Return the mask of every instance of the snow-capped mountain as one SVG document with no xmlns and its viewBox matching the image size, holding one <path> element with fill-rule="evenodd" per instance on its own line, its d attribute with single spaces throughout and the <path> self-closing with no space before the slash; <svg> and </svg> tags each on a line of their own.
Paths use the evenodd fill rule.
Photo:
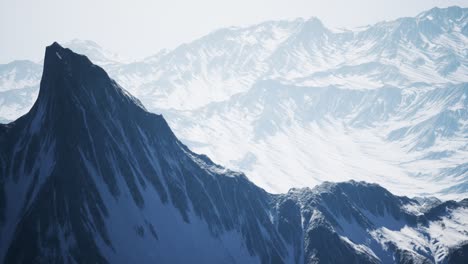
<svg viewBox="0 0 468 264">
<path fill-rule="evenodd" d="M 163 113 L 179 138 L 196 152 L 207 154 L 217 162 L 232 169 L 246 171 L 255 183 L 272 192 L 285 192 L 291 187 L 308 187 L 327 181 L 340 181 L 352 179 L 375 182 L 400 195 L 435 195 L 442 198 L 465 199 L 468 189 L 468 116 L 467 112 L 468 100 L 468 9 L 457 7 L 431 9 L 414 17 L 402 18 L 352 30 L 333 30 L 326 27 L 316 18 L 287 21 L 269 21 L 249 27 L 232 27 L 218 30 L 192 42 L 133 63 L 101 63 L 109 74 L 136 96 L 150 111 Z M 8 90 L 8 94 L 0 93 L 0 119 L 11 120 L 26 112 L 32 103 L 36 88 Z M 91 48 L 80 48 L 84 52 L 95 58 L 103 57 L 92 52 L 103 50 L 90 44 Z M 21 78 L 10 87 L 22 88 Z"/>
<path fill-rule="evenodd" d="M 466 263 L 468 247 L 468 200 L 442 202 L 436 199 L 412 199 L 394 195 L 378 185 L 352 181 L 341 183 L 324 183 L 314 188 L 292 189 L 286 194 L 271 194 L 256 186 L 241 173 L 228 170 L 212 162 L 207 156 L 195 154 L 177 139 L 162 116 L 146 111 L 142 104 L 111 79 L 104 70 L 85 57 L 55 43 L 47 48 L 38 98 L 29 112 L 15 121 L 0 127 L 0 260 L 7 263 L 297 263 Z"/>
<path fill-rule="evenodd" d="M 119 55 L 103 48 L 99 45 L 93 41 L 87 40 L 74 39 L 70 41 L 65 43 L 64 42 L 64 46 L 71 49 L 76 52 L 82 54 L 86 54 L 87 57 L 95 63 L 103 66 L 110 67 L 114 64 L 119 64 L 124 61 Z"/>
<path fill-rule="evenodd" d="M 328 29 L 316 18 L 264 23 L 245 28 L 230 28 L 219 30 L 191 43 L 184 45 L 153 60 L 153 80 L 147 80 L 143 87 L 139 87 L 137 96 L 144 98 L 147 105 L 155 104 L 157 107 L 174 108 L 181 110 L 193 109 L 215 101 L 224 101 L 232 95 L 249 90 L 252 85 L 260 80 L 270 79 L 308 86 L 339 86 L 348 89 L 366 89 L 379 88 L 384 85 L 405 86 L 420 82 L 435 83 L 459 83 L 468 81 L 467 54 L 467 9 L 455 7 L 444 9 L 433 9 L 414 18 L 403 18 L 395 21 L 379 23 L 364 30 L 335 32 Z M 135 76 L 136 80 L 148 74 L 144 72 Z"/>
<path fill-rule="evenodd" d="M 14 120 L 29 110 L 37 97 L 38 88 L 41 72 L 41 65 L 30 61 L 16 61 L 6 64 L 0 66 L 0 121 Z"/>
</svg>

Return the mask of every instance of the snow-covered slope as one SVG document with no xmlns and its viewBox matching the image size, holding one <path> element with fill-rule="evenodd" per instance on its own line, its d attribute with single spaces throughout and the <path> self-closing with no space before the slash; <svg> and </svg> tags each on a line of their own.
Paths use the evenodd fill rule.
<svg viewBox="0 0 468 264">
<path fill-rule="evenodd" d="M 218 30 L 192 42 L 133 63 L 120 63 L 94 43 L 75 41 L 70 44 L 99 62 L 113 77 L 133 94 L 151 111 L 164 114 L 177 135 L 196 152 L 208 154 L 217 162 L 231 168 L 248 172 L 254 182 L 272 192 L 284 192 L 294 186 L 310 186 L 326 181 L 354 179 L 376 182 L 399 194 L 410 195 L 434 195 L 444 198 L 465 198 L 468 191 L 467 109 L 468 103 L 468 9 L 456 7 L 435 8 L 410 18 L 402 18 L 352 30 L 332 30 L 327 28 L 316 18 L 287 21 L 270 21 L 244 28 L 235 27 Z M 38 78 L 31 87 L 20 83 L 31 83 L 30 79 L 18 79 L 10 87 L 23 88 L 0 93 L 0 120 L 11 120 L 27 111 L 37 93 Z"/>
<path fill-rule="evenodd" d="M 134 74 L 129 77 L 118 78 L 133 87 L 137 83 L 136 95 L 144 100 L 145 105 L 183 110 L 192 109 L 216 101 L 223 101 L 234 94 L 248 90 L 256 81 L 264 79 L 275 79 L 310 86 L 341 86 L 347 89 L 372 89 L 388 85 L 409 87 L 412 83 L 423 82 L 432 83 L 459 83 L 468 81 L 467 54 L 467 9 L 453 7 L 445 9 L 436 8 L 421 14 L 414 18 L 402 18 L 395 21 L 383 22 L 361 30 L 335 32 L 328 29 L 316 18 L 287 21 L 272 21 L 244 28 L 231 28 L 221 29 L 191 43 L 185 44 L 170 52 L 163 52 L 136 65 Z"/>
<path fill-rule="evenodd" d="M 29 61 L 15 61 L 7 64 L 0 65 L 0 122 L 3 121 L 14 120 L 29 110 L 36 99 L 37 95 L 42 65 Z"/>
<path fill-rule="evenodd" d="M 376 182 L 401 195 L 434 195 L 446 198 L 465 198 L 467 194 L 468 166 L 467 120 L 468 116 L 468 61 L 467 9 L 454 7 L 443 9 L 435 8 L 416 17 L 381 23 L 356 31 L 335 32 L 326 28 L 316 19 L 290 22 L 295 27 L 262 63 L 266 67 L 261 75 L 247 90 L 220 102 L 212 102 L 205 106 L 188 110 L 174 105 L 175 109 L 161 109 L 180 138 L 196 151 L 211 156 L 214 160 L 231 168 L 248 172 L 254 182 L 273 192 L 284 192 L 292 186 L 311 186 L 327 180 L 338 181 L 352 179 Z M 267 28 L 264 23 L 251 28 Z M 148 99 L 146 106 L 158 100 Z M 225 88 L 239 89 L 226 83 Z"/>
<path fill-rule="evenodd" d="M 467 194 L 467 167 L 468 153 L 466 137 L 468 133 L 468 88 L 467 84 L 414 87 L 408 90 L 389 86 L 370 91 L 354 90 L 333 87 L 306 87 L 287 85 L 272 81 L 257 83 L 248 93 L 235 96 L 226 102 L 215 103 L 195 111 L 180 111 L 167 116 L 178 135 L 198 152 L 205 153 L 222 164 L 247 172 L 253 181 L 269 190 L 283 192 L 292 186 L 312 186 L 325 180 L 340 181 L 352 179 L 376 182 L 401 195 L 435 195 L 463 199 Z"/>
<path fill-rule="evenodd" d="M 271 194 L 256 186 L 241 173 L 231 171 L 213 163 L 208 157 L 193 153 L 177 139 L 162 116 L 147 112 L 142 104 L 111 79 L 103 69 L 91 63 L 88 58 L 54 43 L 47 48 L 38 98 L 31 110 L 16 121 L 0 127 L 0 260 L 6 263 L 333 263 L 467 263 L 468 200 L 442 202 L 435 199 L 411 199 L 394 195 L 378 185 L 352 181 L 341 183 L 324 183 L 314 188 L 294 189 L 285 194 Z"/>
</svg>

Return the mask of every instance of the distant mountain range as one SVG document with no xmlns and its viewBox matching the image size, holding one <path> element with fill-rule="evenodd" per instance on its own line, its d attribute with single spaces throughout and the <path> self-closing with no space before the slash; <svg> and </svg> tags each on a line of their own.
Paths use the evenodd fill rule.
<svg viewBox="0 0 468 264">
<path fill-rule="evenodd" d="M 314 188 L 292 189 L 283 194 L 270 194 L 249 181 L 244 174 L 226 169 L 212 162 L 207 156 L 194 153 L 177 139 L 162 116 L 148 112 L 139 100 L 129 94 L 100 67 L 95 65 L 86 57 L 54 43 L 46 49 L 43 72 L 37 100 L 27 114 L 8 124 L 0 124 L 0 261 L 7 263 L 468 263 L 468 200 L 443 202 L 434 198 L 410 198 L 394 195 L 378 185 L 354 181 L 338 183 L 325 182 Z"/>
<path fill-rule="evenodd" d="M 64 45 L 88 56 L 108 71 L 110 75 L 137 97 L 150 111 L 164 114 L 177 136 L 196 152 L 207 154 L 217 162 L 232 169 L 245 171 L 255 183 L 272 192 L 285 192 L 291 187 L 304 187 L 317 185 L 325 181 L 363 180 L 378 183 L 399 195 L 420 196 L 433 195 L 443 199 L 463 199 L 468 194 L 468 9 L 457 7 L 431 9 L 414 17 L 398 19 L 352 30 L 332 30 L 327 28 L 316 18 L 287 21 L 270 21 L 248 27 L 235 27 L 220 29 L 190 43 L 184 44 L 171 51 L 164 51 L 140 61 L 125 64 L 114 54 L 106 51 L 93 42 L 76 40 Z M 37 96 L 42 65 L 26 61 L 16 61 L 0 66 L 0 119 L 6 122 L 16 119 L 30 109 Z"/>
</svg>

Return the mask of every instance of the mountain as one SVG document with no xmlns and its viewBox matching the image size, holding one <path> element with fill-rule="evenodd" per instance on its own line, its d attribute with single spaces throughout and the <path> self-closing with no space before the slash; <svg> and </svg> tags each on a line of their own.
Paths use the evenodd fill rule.
<svg viewBox="0 0 468 264">
<path fill-rule="evenodd" d="M 35 63 L 30 61 L 15 61 L 7 64 L 0 65 L 0 121 L 13 120 L 28 111 L 37 97 L 39 78 L 40 80 L 41 65 Z"/>
<path fill-rule="evenodd" d="M 28 112 L 31 107 L 37 98 L 38 94 L 42 68 L 42 62 L 36 62 L 25 60 L 11 62 L 7 64 L 0 64 L 0 122 L 6 122 L 11 121 Z M 100 65 L 110 68 L 116 65 L 120 65 L 122 61 L 117 54 L 106 50 L 93 41 L 74 39 L 63 45 L 85 55 Z"/>
<path fill-rule="evenodd" d="M 247 93 L 234 96 L 227 102 L 215 103 L 194 111 L 177 111 L 165 112 L 177 134 L 198 152 L 215 157 L 215 161 L 225 164 L 231 168 L 244 170 L 251 176 L 253 181 L 271 191 L 278 192 L 286 191 L 290 186 L 303 186 L 319 184 L 325 180 L 340 181 L 355 179 L 376 182 L 401 195 L 435 195 L 439 197 L 464 199 L 467 191 L 467 124 L 468 88 L 467 83 L 434 87 L 427 85 L 406 90 L 397 87 L 389 86 L 369 91 L 344 89 L 331 86 L 321 87 L 307 87 L 283 84 L 272 81 L 258 82 Z M 228 146 L 229 151 L 225 151 L 224 146 Z"/>
<path fill-rule="evenodd" d="M 292 189 L 286 194 L 270 194 L 249 181 L 244 174 L 228 170 L 212 162 L 207 156 L 195 154 L 177 139 L 162 116 L 146 111 L 142 104 L 111 79 L 104 70 L 85 57 L 55 43 L 47 48 L 38 98 L 29 112 L 15 121 L 0 127 L 0 258 L 6 263 L 135 263 L 187 263 L 394 263 L 463 263 L 467 261 L 468 221 L 468 200 L 442 202 L 432 199 L 414 199 L 396 196 L 379 186 L 362 182 L 324 183 L 314 188 Z"/>
<path fill-rule="evenodd" d="M 325 181 L 346 181 L 351 179 L 376 182 L 398 195 L 419 196 L 433 195 L 443 199 L 464 199 L 468 191 L 468 144 L 466 140 L 468 133 L 468 54 L 466 48 L 468 41 L 468 9 L 457 7 L 431 9 L 416 16 L 397 19 L 351 30 L 336 30 L 328 28 L 316 18 L 266 22 L 247 27 L 233 27 L 221 29 L 171 50 L 165 50 L 140 61 L 125 63 L 114 60 L 92 42 L 75 40 L 73 46 L 81 45 L 80 51 L 94 59 L 143 103 L 152 112 L 164 113 L 175 134 L 194 151 L 205 154 L 231 169 L 245 171 L 252 181 L 271 192 L 282 193 L 293 187 L 304 187 L 317 185 Z M 9 86 L 26 89 L 10 89 L 0 93 L 0 120 L 11 121 L 27 112 L 37 94 L 40 73 L 36 73 L 35 86 L 25 86 L 21 77 Z"/>
<path fill-rule="evenodd" d="M 193 108 L 178 106 L 185 102 L 191 103 L 196 100 L 177 98 L 178 105 L 150 107 L 159 101 L 172 97 L 165 92 L 153 99 L 149 93 L 140 96 L 147 107 L 164 113 L 177 135 L 195 151 L 206 154 L 230 168 L 247 172 L 254 182 L 272 192 L 281 193 L 294 186 L 308 187 L 326 181 L 343 181 L 353 179 L 376 182 L 398 194 L 411 196 L 432 195 L 445 199 L 464 199 L 467 193 L 468 167 L 467 160 L 468 76 L 466 47 L 468 42 L 466 31 L 468 8 L 451 7 L 443 9 L 435 8 L 415 17 L 380 23 L 353 31 L 339 31 L 327 29 L 317 18 L 287 22 L 290 27 L 281 35 L 283 24 L 279 22 L 268 22 L 250 27 L 221 30 L 226 35 L 232 34 L 236 37 L 217 37 L 216 32 L 187 46 L 186 56 L 195 60 L 191 64 L 217 65 L 216 61 L 226 62 L 222 72 L 228 72 L 235 62 L 256 58 L 257 51 L 244 55 L 235 52 L 234 48 L 249 52 L 245 45 L 262 45 L 262 51 L 269 53 L 263 59 L 242 65 L 256 65 L 249 73 L 255 72 L 259 77 L 255 78 L 234 75 L 233 79 L 246 85 L 231 85 L 227 80 L 220 89 L 230 89 L 229 98 Z M 171 90 L 176 94 L 187 88 L 201 95 L 209 92 L 180 78 L 174 79 L 185 88 Z M 204 42 L 204 51 L 216 50 L 213 39 L 221 42 L 217 57 L 209 58 L 200 50 L 194 50 L 198 42 Z M 278 36 L 279 41 L 269 45 L 262 43 L 263 36 Z M 232 38 L 242 43 L 232 47 L 225 43 Z M 144 86 L 156 88 L 163 85 L 155 84 Z M 198 97 L 189 93 L 183 93 L 192 98 Z M 202 76 L 196 80 L 213 78 Z M 205 76 L 218 76 L 212 72 Z"/>
<path fill-rule="evenodd" d="M 136 72 L 132 75 L 135 79 L 142 78 L 146 80 L 144 85 L 139 85 L 137 96 L 144 98 L 147 105 L 182 110 L 190 110 L 217 101 L 223 101 L 238 93 L 246 91 L 259 80 L 271 79 L 309 86 L 325 86 L 332 85 L 353 89 L 373 89 L 388 85 L 407 87 L 419 82 L 436 83 L 455 83 L 466 82 L 468 76 L 466 47 L 467 37 L 466 33 L 468 12 L 466 8 L 453 7 L 445 9 L 432 9 L 413 18 L 402 18 L 394 21 L 378 23 L 365 29 L 353 31 L 334 31 L 327 28 L 316 18 L 287 21 L 271 21 L 244 28 L 229 28 L 219 30 L 188 44 L 182 45 L 152 61 L 151 74 L 152 78 L 148 79 L 146 71 Z"/>
<path fill-rule="evenodd" d="M 86 54 L 87 57 L 95 63 L 99 65 L 108 66 L 115 64 L 119 64 L 122 63 L 122 58 L 117 54 L 103 48 L 95 42 L 90 40 L 73 39 L 71 41 L 64 43 L 64 46 L 73 50 L 81 54 Z"/>
</svg>

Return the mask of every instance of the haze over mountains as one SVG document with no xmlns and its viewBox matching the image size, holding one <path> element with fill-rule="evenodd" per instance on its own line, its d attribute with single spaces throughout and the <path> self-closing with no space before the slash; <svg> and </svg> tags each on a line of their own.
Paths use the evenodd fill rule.
<svg viewBox="0 0 468 264">
<path fill-rule="evenodd" d="M 328 29 L 316 18 L 287 21 L 270 21 L 249 27 L 220 29 L 192 42 L 133 63 L 123 63 L 113 54 L 106 52 L 95 43 L 77 40 L 65 45 L 85 54 L 108 71 L 110 75 L 137 97 L 150 111 L 164 114 L 176 135 L 195 152 L 207 154 L 215 161 L 232 169 L 244 171 L 253 182 L 272 192 L 285 192 L 291 187 L 313 186 L 324 181 L 342 181 L 352 179 L 378 183 L 397 194 L 410 196 L 433 195 L 442 198 L 465 198 L 468 191 L 468 109 L 468 8 L 451 7 L 442 9 L 434 8 L 415 17 L 380 23 L 353 31 Z M 15 119 L 29 110 L 37 97 L 41 68 L 40 64 L 27 61 L 16 61 L 0 66 L 0 118 L 6 121 Z"/>
<path fill-rule="evenodd" d="M 249 181 L 244 174 L 226 169 L 212 162 L 207 156 L 195 154 L 177 139 L 162 116 L 147 111 L 141 103 L 86 57 L 53 43 L 46 50 L 39 95 L 30 111 L 13 122 L 0 125 L 0 261 L 7 263 L 382 263 L 466 263 L 468 254 L 468 200 L 442 202 L 436 199 L 423 198 L 413 199 L 394 195 L 378 185 L 354 181 L 335 183 L 326 182 L 314 188 L 293 189 L 283 194 L 270 194 Z"/>
</svg>

